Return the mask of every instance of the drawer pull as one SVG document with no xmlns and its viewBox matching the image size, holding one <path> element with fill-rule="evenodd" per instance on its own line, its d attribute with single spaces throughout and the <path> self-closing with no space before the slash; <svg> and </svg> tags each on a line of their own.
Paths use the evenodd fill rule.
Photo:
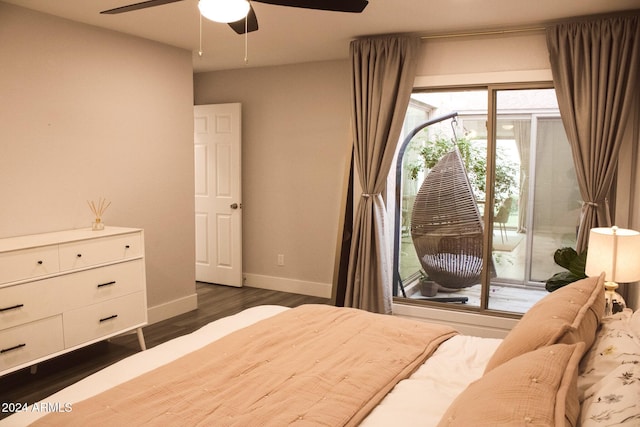
<svg viewBox="0 0 640 427">
<path fill-rule="evenodd" d="M 118 315 L 116 314 L 100 319 L 99 322 L 101 323 L 105 321 L 107 321 L 118 317 Z"/>
<path fill-rule="evenodd" d="M 0 350 L 0 354 L 2 354 L 27 346 L 25 345 L 27 344 L 23 343 L 15 346 L 3 349 Z"/>
<path fill-rule="evenodd" d="M 130 249 L 130 245 L 125 245 L 125 249 Z"/>
<path fill-rule="evenodd" d="M 82 255 L 80 252 L 78 255 L 77 253 L 77 258 L 81 258 L 82 256 Z"/>
<path fill-rule="evenodd" d="M 101 288 L 102 287 L 116 284 L 116 281 L 111 281 L 109 282 L 108 282 L 100 284 L 97 285 L 97 288 Z"/>
<path fill-rule="evenodd" d="M 0 312 L 2 312 L 10 310 L 17 309 L 25 306 L 23 305 L 25 304 L 18 304 L 13 306 L 2 308 L 0 308 Z"/>
<path fill-rule="evenodd" d="M 42 265 L 43 263 L 43 261 L 42 260 L 38 260 L 37 263 L 38 265 Z"/>
</svg>

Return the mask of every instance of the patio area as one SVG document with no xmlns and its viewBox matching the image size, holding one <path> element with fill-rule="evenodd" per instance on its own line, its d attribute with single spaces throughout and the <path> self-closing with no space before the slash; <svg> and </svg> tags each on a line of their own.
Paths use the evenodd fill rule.
<svg viewBox="0 0 640 427">
<path fill-rule="evenodd" d="M 540 281 L 523 281 L 527 251 L 527 242 L 525 234 L 516 232 L 515 227 L 508 227 L 505 235 L 501 235 L 498 229 L 494 230 L 493 241 L 493 261 L 497 276 L 491 281 L 488 309 L 518 313 L 524 313 L 534 304 L 548 293 L 544 287 L 544 280 L 563 269 L 553 262 L 553 253 L 560 247 L 576 245 L 571 235 L 554 233 L 536 233 L 535 238 L 535 244 L 531 254 L 532 276 L 541 278 Z M 410 236 L 404 235 L 401 241 L 401 277 L 413 277 L 421 268 Z M 481 284 L 479 284 L 454 292 L 438 292 L 437 298 L 448 297 L 452 298 L 461 297 L 469 298 L 465 305 L 480 307 Z M 429 300 L 421 294 L 420 286 L 416 276 L 414 280 L 404 284 L 404 288 L 407 298 Z M 402 297 L 401 290 L 398 296 Z"/>
</svg>

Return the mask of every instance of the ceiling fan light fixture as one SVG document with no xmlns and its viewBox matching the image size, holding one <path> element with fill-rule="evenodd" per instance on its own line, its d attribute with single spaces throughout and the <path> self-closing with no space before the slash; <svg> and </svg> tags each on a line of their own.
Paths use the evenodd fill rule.
<svg viewBox="0 0 640 427">
<path fill-rule="evenodd" d="M 198 7 L 202 16 L 213 21 L 223 23 L 229 23 L 238 21 L 246 17 L 250 9 L 249 1 L 245 0 L 199 0 Z"/>
</svg>

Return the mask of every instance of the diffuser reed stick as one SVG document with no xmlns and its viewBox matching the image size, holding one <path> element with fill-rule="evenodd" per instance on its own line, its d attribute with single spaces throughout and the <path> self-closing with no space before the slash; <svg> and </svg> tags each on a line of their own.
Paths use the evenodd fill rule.
<svg viewBox="0 0 640 427">
<path fill-rule="evenodd" d="M 104 230 L 104 224 L 102 221 L 102 217 L 107 208 L 112 204 L 104 198 L 99 198 L 97 203 L 93 201 L 87 201 L 88 205 L 95 217 L 95 221 L 93 222 L 92 229 L 95 230 Z"/>
</svg>

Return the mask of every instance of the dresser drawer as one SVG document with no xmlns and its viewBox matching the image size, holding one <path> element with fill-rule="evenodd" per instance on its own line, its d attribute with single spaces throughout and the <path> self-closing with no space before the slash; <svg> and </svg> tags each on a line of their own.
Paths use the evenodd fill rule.
<svg viewBox="0 0 640 427">
<path fill-rule="evenodd" d="M 144 259 L 137 259 L 79 272 L 59 277 L 64 281 L 63 286 L 65 294 L 63 305 L 65 311 L 89 305 L 136 292 L 145 290 Z"/>
<path fill-rule="evenodd" d="M 84 268 L 105 263 L 133 258 L 142 256 L 142 242 L 140 233 L 136 232 L 127 234 L 111 236 L 66 243 L 59 245 L 60 269 L 62 271 Z"/>
<path fill-rule="evenodd" d="M 132 294 L 64 313 L 64 335 L 65 347 L 71 347 L 114 334 L 146 323 L 146 304 L 144 291 Z"/>
<path fill-rule="evenodd" d="M 0 253 L 0 283 L 7 283 L 20 280 L 34 278 L 57 272 L 59 271 L 58 254 L 58 249 L 57 245 L 48 246 L 17 250 Z"/>
<path fill-rule="evenodd" d="M 11 368 L 18 365 L 26 363 L 59 351 L 63 350 L 63 339 L 62 316 L 59 315 L 1 331 L 0 332 L 0 371 Z"/>
<path fill-rule="evenodd" d="M 61 289 L 55 279 L 47 279 L 0 288 L 0 330 L 41 319 L 60 313 L 62 311 L 61 296 Z"/>
</svg>

